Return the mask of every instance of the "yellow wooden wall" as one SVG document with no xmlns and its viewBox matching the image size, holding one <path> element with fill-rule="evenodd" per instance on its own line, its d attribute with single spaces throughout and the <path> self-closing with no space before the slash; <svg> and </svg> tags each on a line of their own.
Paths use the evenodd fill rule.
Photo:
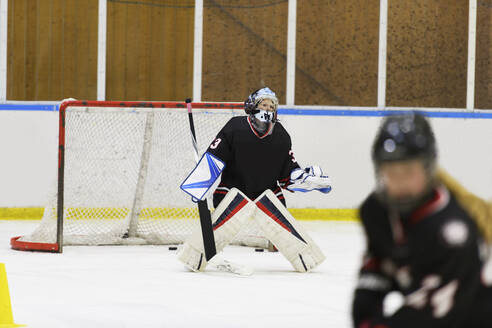
<svg viewBox="0 0 492 328">
<path fill-rule="evenodd" d="M 477 16 L 477 36 L 476 59 L 476 80 L 475 107 L 483 109 L 492 109 L 492 41 L 492 0 L 483 0 L 478 1 Z"/>
<path fill-rule="evenodd" d="M 194 6 L 194 1 L 166 0 L 122 1 L 110 1 L 108 3 L 107 42 L 107 56 L 106 99 L 111 100 L 182 100 L 192 96 L 193 66 Z"/>
<path fill-rule="evenodd" d="M 392 106 L 449 107 L 456 108 L 466 106 L 468 23 L 468 1 L 430 0 L 389 0 L 388 28 L 387 105 Z"/>
<path fill-rule="evenodd" d="M 9 0 L 8 15 L 7 98 L 11 100 L 57 100 L 65 98 L 97 99 L 97 50 L 98 0 Z M 193 95 L 193 80 L 194 0 L 108 0 L 107 33 L 106 98 L 110 100 L 180 100 Z M 379 26 L 379 0 L 297 0 L 296 104 L 370 106 L 377 105 L 378 42 Z M 387 106 L 466 107 L 468 1 L 428 0 L 390 0 L 388 6 Z M 268 85 L 278 93 L 281 104 L 285 102 L 288 0 L 204 0 L 203 59 L 202 99 L 212 101 L 243 101 L 252 90 Z M 491 56 L 492 48 L 492 0 L 479 0 L 478 5 L 476 84 L 476 107 L 492 108 Z"/>
<path fill-rule="evenodd" d="M 379 9 L 379 0 L 335 0 L 331 1 L 319 0 L 306 1 L 300 0 L 298 3 L 297 20 L 296 55 L 296 84 L 295 103 L 301 105 L 315 104 L 320 105 L 377 106 L 378 43 Z"/>
<path fill-rule="evenodd" d="M 286 72 L 287 23 L 288 5 L 287 1 L 259 1 L 239 0 L 235 1 L 217 0 L 204 0 L 203 46 L 203 62 L 202 99 L 218 101 L 243 101 L 253 90 L 266 86 L 275 91 L 281 103 L 285 103 Z"/>
<path fill-rule="evenodd" d="M 9 0 L 8 6 L 7 100 L 58 100 L 69 97 L 95 99 L 96 95 L 97 67 L 97 22 L 98 0 L 44 0 L 40 1 L 28 0 Z"/>
</svg>

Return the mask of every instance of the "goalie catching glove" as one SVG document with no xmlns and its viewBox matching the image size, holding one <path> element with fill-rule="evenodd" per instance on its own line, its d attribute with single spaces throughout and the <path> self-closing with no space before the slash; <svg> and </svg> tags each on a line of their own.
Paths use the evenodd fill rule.
<svg viewBox="0 0 492 328">
<path fill-rule="evenodd" d="M 319 191 L 323 193 L 328 193 L 332 190 L 331 184 L 331 180 L 328 176 L 324 175 L 321 168 L 317 165 L 313 165 L 304 169 L 299 168 L 292 171 L 290 177 L 290 185 L 286 187 L 288 190 L 293 191 L 307 192 L 315 190 Z"/>
</svg>

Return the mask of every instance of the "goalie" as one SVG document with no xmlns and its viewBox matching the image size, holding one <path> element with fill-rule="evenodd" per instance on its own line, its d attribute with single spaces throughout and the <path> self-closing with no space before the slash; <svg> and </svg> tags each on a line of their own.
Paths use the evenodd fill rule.
<svg viewBox="0 0 492 328">
<path fill-rule="evenodd" d="M 304 192 L 316 190 L 323 193 L 331 192 L 331 183 L 329 177 L 323 175 L 321 168 L 315 165 L 302 170 L 293 155 L 290 136 L 277 118 L 278 99 L 273 91 L 268 88 L 262 88 L 252 93 L 245 102 L 245 111 L 247 116 L 232 117 L 221 130 L 204 155 L 218 173 L 211 175 L 218 177 L 223 169 L 220 183 L 213 194 L 213 202 L 215 209 L 212 217 L 217 253 L 232 241 L 248 218 L 252 216 L 264 234 L 273 244 L 290 262 L 297 271 L 305 272 L 315 267 L 324 260 L 324 256 L 302 227 L 286 209 L 286 204 L 282 189 Z M 196 272 L 204 270 L 206 265 L 203 254 L 203 242 L 198 230 L 185 243 L 179 259 Z M 210 188 L 214 182 L 212 177 L 207 183 L 206 188 Z M 197 168 L 189 175 L 199 174 Z M 205 193 L 195 198 L 204 199 Z M 186 187 L 181 188 L 187 192 Z"/>
</svg>

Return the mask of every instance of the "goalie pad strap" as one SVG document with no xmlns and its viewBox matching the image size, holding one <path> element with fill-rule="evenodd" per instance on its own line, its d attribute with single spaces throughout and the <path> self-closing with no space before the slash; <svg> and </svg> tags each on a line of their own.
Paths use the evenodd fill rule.
<svg viewBox="0 0 492 328">
<path fill-rule="evenodd" d="M 309 270 L 304 261 L 301 254 L 299 254 L 299 257 L 305 271 L 306 272 Z"/>
</svg>

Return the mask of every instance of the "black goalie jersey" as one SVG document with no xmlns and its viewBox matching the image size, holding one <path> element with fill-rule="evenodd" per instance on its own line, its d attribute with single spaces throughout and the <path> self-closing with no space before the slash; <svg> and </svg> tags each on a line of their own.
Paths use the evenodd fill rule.
<svg viewBox="0 0 492 328">
<path fill-rule="evenodd" d="M 440 187 L 435 190 L 433 199 L 406 218 L 400 219 L 396 214 L 390 214 L 373 193 L 361 206 L 360 214 L 367 237 L 368 249 L 361 269 L 353 305 L 354 326 L 358 328 L 401 328 L 405 327 L 420 328 L 492 328 L 492 290 L 490 278 L 484 273 L 479 244 L 481 238 L 474 222 L 466 211 L 461 208 L 451 193 L 445 187 Z M 402 293 L 404 297 L 404 304 L 396 313 L 389 317 L 383 317 L 383 299 L 392 289 Z"/>
<path fill-rule="evenodd" d="M 214 194 L 214 204 L 216 208 L 227 192 L 234 187 L 240 190 L 249 198 L 253 200 L 266 190 L 271 189 L 285 206 L 285 200 L 281 190 L 288 185 L 291 171 L 299 166 L 293 156 L 291 149 L 291 140 L 289 134 L 279 122 L 275 123 L 273 131 L 268 131 L 262 136 L 252 127 L 249 116 L 241 116 L 230 119 L 218 134 L 216 138 L 209 147 L 207 151 L 222 160 L 226 165 L 219 185 Z"/>
</svg>

